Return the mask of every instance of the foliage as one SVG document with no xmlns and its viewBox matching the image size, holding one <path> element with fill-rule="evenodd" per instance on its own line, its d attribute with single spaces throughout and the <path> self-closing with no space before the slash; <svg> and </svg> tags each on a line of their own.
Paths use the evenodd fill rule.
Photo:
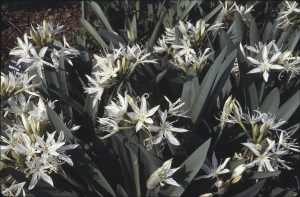
<svg viewBox="0 0 300 197">
<path fill-rule="evenodd" d="M 1 75 L 1 134 L 1 158 L 2 194 L 8 196 L 25 191 L 27 196 L 37 196 L 41 194 L 51 196 L 252 196 L 268 196 L 297 195 L 297 176 L 299 160 L 299 147 L 295 141 L 299 139 L 299 111 L 300 77 L 300 60 L 298 55 L 300 34 L 298 17 L 299 9 L 296 3 L 283 2 L 279 3 L 260 1 L 246 3 L 242 2 L 192 1 L 142 1 L 90 2 L 91 9 L 102 25 L 97 27 L 91 21 L 81 18 L 82 27 L 97 46 L 99 53 L 91 55 L 80 35 L 76 37 L 78 50 L 70 46 L 65 40 L 56 40 L 55 35 L 62 31 L 62 26 L 54 28 L 52 23 L 45 23 L 30 31 L 30 37 L 24 34 L 24 41 L 18 38 L 18 46 L 10 54 L 19 57 L 19 62 L 27 63 L 27 69 L 21 78 L 17 78 L 11 73 Z M 123 24 L 116 26 L 108 21 L 111 11 L 123 19 Z M 281 178 L 296 180 L 287 187 L 282 181 L 276 182 Z M 270 11 L 272 17 L 269 21 L 261 17 Z"/>
</svg>

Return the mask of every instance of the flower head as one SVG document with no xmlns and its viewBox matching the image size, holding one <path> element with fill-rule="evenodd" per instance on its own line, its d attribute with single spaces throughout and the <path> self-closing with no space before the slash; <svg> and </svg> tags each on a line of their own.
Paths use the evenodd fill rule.
<svg viewBox="0 0 300 197">
<path fill-rule="evenodd" d="M 131 106 L 134 112 L 129 112 L 127 115 L 132 119 L 136 121 L 137 121 L 136 128 L 136 132 L 137 132 L 141 129 L 144 124 L 144 123 L 153 124 L 153 120 L 149 117 L 151 116 L 156 112 L 159 107 L 159 105 L 152 108 L 153 109 L 148 110 L 147 108 L 145 95 L 143 95 L 141 99 L 140 109 L 136 104 L 132 103 L 130 103 Z"/>
<path fill-rule="evenodd" d="M 174 122 L 168 122 L 166 121 L 167 117 L 167 111 L 163 112 L 159 111 L 159 114 L 161 118 L 161 121 L 160 126 L 150 125 L 149 124 L 148 129 L 151 131 L 158 132 L 157 137 L 156 135 L 153 141 L 153 144 L 157 144 L 161 142 L 163 138 L 167 139 L 169 142 L 175 145 L 180 145 L 179 141 L 173 136 L 172 132 L 187 132 L 188 130 L 180 128 L 173 127 L 172 124 Z"/>
<path fill-rule="evenodd" d="M 207 159 L 206 161 L 201 168 L 203 170 L 208 174 L 206 175 L 202 175 L 195 178 L 193 179 L 195 180 L 199 180 L 199 179 L 212 177 L 212 178 L 216 177 L 220 174 L 228 173 L 229 171 L 229 169 L 224 169 L 226 165 L 230 159 L 230 157 L 226 158 L 224 162 L 219 167 L 218 165 L 217 158 L 216 160 L 215 152 L 213 152 L 212 159 L 212 166 L 208 163 L 210 163 Z"/>
<path fill-rule="evenodd" d="M 169 178 L 181 167 L 170 169 L 172 163 L 172 159 L 169 159 L 159 168 L 153 173 L 147 181 L 147 188 L 150 189 L 155 189 L 159 184 L 163 187 L 165 183 L 173 185 L 179 187 L 178 183 L 172 178 Z"/>
<path fill-rule="evenodd" d="M 268 81 L 269 73 L 270 69 L 282 70 L 283 68 L 284 67 L 276 64 L 273 64 L 277 59 L 281 53 L 279 52 L 275 54 L 270 58 L 272 59 L 268 59 L 268 51 L 266 46 L 265 45 L 262 51 L 262 55 L 263 61 L 260 62 L 255 59 L 251 58 L 252 57 L 247 57 L 248 60 L 250 60 L 250 62 L 258 66 L 247 73 L 252 73 L 263 72 L 263 77 L 266 82 Z"/>
</svg>

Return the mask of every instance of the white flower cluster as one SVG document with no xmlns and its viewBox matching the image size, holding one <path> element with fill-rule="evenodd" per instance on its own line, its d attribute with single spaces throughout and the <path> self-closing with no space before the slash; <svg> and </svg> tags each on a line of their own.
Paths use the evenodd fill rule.
<svg viewBox="0 0 300 197">
<path fill-rule="evenodd" d="M 282 160 L 282 156 L 289 154 L 289 150 L 300 152 L 296 142 L 290 136 L 294 133 L 287 132 L 279 128 L 287 122 L 282 120 L 276 121 L 276 117 L 269 114 L 263 113 L 255 109 L 252 115 L 248 112 L 248 114 L 243 112 L 241 107 L 239 103 L 234 99 L 232 100 L 230 96 L 226 105 L 230 107 L 224 108 L 220 121 L 223 122 L 235 124 L 236 123 L 241 126 L 248 137 L 248 142 L 242 144 L 250 149 L 252 153 L 248 153 L 251 160 L 246 166 L 249 168 L 253 167 L 256 163 L 258 166 L 258 171 L 271 171 L 278 170 L 278 167 L 282 167 L 290 170 L 291 168 L 286 165 L 286 161 Z M 246 128 L 243 123 L 251 124 L 252 132 L 252 136 Z M 263 148 L 265 145 L 262 141 L 267 141 L 268 145 L 267 147 Z M 276 132 L 276 135 L 270 131 L 280 132 L 279 136 Z M 253 159 L 253 154 L 258 158 Z M 247 148 L 244 156 L 248 155 L 247 154 Z M 271 163 L 270 162 L 271 160 L 276 161 Z M 277 139 L 278 141 L 274 140 Z M 277 146 L 276 148 L 275 143 Z"/>
<path fill-rule="evenodd" d="M 151 53 L 145 49 L 141 49 L 137 43 L 131 47 L 128 46 L 126 47 L 120 43 L 120 49 L 114 49 L 112 54 L 106 52 L 106 56 L 99 56 L 94 53 L 94 57 L 97 62 L 95 66 L 100 69 L 91 74 L 95 77 L 93 78 L 87 75 L 86 76 L 89 82 L 89 87 L 84 87 L 85 91 L 89 94 L 96 93 L 95 97 L 93 101 L 93 108 L 96 104 L 97 100 L 101 100 L 102 95 L 105 88 L 108 88 L 115 84 L 117 81 L 122 80 L 130 75 L 136 66 L 140 64 L 151 63 L 155 64 L 157 63 L 155 59 L 148 59 Z"/>
<path fill-rule="evenodd" d="M 112 135 L 121 130 L 125 130 L 135 128 L 136 132 L 143 130 L 148 134 L 149 138 L 144 141 L 148 142 L 147 149 L 152 149 L 153 144 L 157 144 L 162 142 L 163 140 L 167 140 L 171 143 L 175 145 L 180 145 L 179 141 L 175 138 L 172 132 L 187 132 L 188 130 L 181 128 L 177 128 L 172 125 L 176 120 L 172 122 L 167 121 L 168 115 L 169 117 L 173 116 L 189 118 L 183 114 L 187 113 L 179 109 L 185 103 L 181 103 L 179 98 L 173 105 L 166 96 L 165 98 L 169 104 L 169 109 L 163 112 L 159 109 L 159 105 L 152 108 L 153 109 L 148 109 L 146 100 L 147 94 L 142 95 L 142 97 L 135 100 L 126 93 L 124 98 L 118 93 L 119 100 L 115 102 L 111 100 L 111 104 L 105 107 L 106 108 L 108 117 L 106 118 L 99 118 L 99 122 L 101 126 L 101 130 L 110 133 L 100 138 L 102 139 L 106 138 Z M 157 110 L 160 117 L 160 125 L 155 125 L 152 117 Z M 157 133 L 157 135 L 153 137 L 151 131 Z M 130 104 L 132 112 L 127 111 Z"/>
<path fill-rule="evenodd" d="M 217 22 L 211 26 L 201 19 L 197 21 L 195 27 L 192 23 L 179 21 L 179 25 L 171 29 L 166 27 L 165 34 L 162 38 L 158 40 L 158 45 L 153 47 L 154 49 L 153 51 L 157 53 L 165 53 L 172 56 L 172 59 L 169 60 L 170 64 L 174 66 L 175 68 L 184 70 L 186 72 L 191 67 L 197 70 L 201 71 L 203 67 L 204 67 L 209 56 L 211 56 L 214 52 L 207 53 L 212 49 L 209 48 L 201 49 L 200 45 L 201 41 L 205 40 L 209 32 L 222 28 L 222 23 Z M 175 28 L 178 28 L 183 36 L 184 37 L 179 39 L 179 44 L 175 44 Z"/>
<path fill-rule="evenodd" d="M 286 29 L 289 25 L 294 24 L 295 21 L 297 21 L 297 16 L 295 16 L 300 14 L 300 9 L 299 7 L 297 8 L 298 3 L 295 1 L 293 2 L 289 1 L 285 1 L 286 6 L 287 10 L 285 11 L 280 12 L 279 14 L 283 15 L 276 19 L 277 20 L 283 20 L 276 26 L 279 28 Z M 299 20 L 299 17 L 298 18 Z"/>
<path fill-rule="evenodd" d="M 64 43 L 63 47 L 57 46 L 49 45 L 50 41 L 52 41 L 52 36 L 57 34 L 63 32 L 62 27 L 64 26 L 60 26 L 56 29 L 53 29 L 52 23 L 47 23 L 44 21 L 42 26 L 38 26 L 36 31 L 32 26 L 31 37 L 30 37 L 25 33 L 24 36 L 24 43 L 19 37 L 17 38 L 18 46 L 11 50 L 9 54 L 14 56 L 19 57 L 19 59 L 16 64 L 19 65 L 21 62 L 30 63 L 32 64 L 24 71 L 27 72 L 36 68 L 38 73 L 41 78 L 43 78 L 42 69 L 44 64 L 56 68 L 58 67 L 58 57 L 63 56 L 66 61 L 72 65 L 72 63 L 68 56 L 73 57 L 79 55 L 79 51 L 69 46 L 64 36 Z M 51 54 L 52 63 L 45 61 L 44 57 L 47 52 L 52 51 Z M 30 42 L 29 42 L 28 38 L 34 39 L 33 40 L 37 46 L 35 46 Z M 40 51 L 37 54 L 37 48 Z M 56 47 L 60 48 L 58 51 Z"/>
<path fill-rule="evenodd" d="M 269 72 L 273 71 L 280 71 L 279 78 L 285 73 L 289 74 L 288 82 L 295 76 L 300 74 L 300 56 L 293 56 L 293 51 L 288 50 L 282 51 L 281 47 L 277 46 L 274 40 L 267 44 L 260 43 L 254 47 L 252 46 L 245 46 L 245 48 L 252 52 L 256 53 L 256 57 L 254 58 L 247 56 L 242 46 L 240 47 L 244 55 L 255 68 L 249 71 L 248 73 L 259 73 L 263 72 L 263 78 L 267 83 L 269 76 Z"/>
</svg>

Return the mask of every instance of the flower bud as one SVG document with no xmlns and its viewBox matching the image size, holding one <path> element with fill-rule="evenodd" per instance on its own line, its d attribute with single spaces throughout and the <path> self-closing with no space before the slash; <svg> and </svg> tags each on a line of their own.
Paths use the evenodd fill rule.
<svg viewBox="0 0 300 197">
<path fill-rule="evenodd" d="M 215 183 L 215 185 L 218 189 L 219 188 L 223 186 L 224 182 L 225 181 L 219 180 Z"/>
<path fill-rule="evenodd" d="M 198 197 L 212 197 L 214 195 L 211 193 L 205 193 L 207 194 L 203 194 Z"/>
<path fill-rule="evenodd" d="M 238 182 L 242 177 L 241 175 L 239 176 L 238 176 L 233 179 L 232 179 L 231 183 L 234 184 Z"/>
<path fill-rule="evenodd" d="M 237 177 L 242 175 L 246 168 L 246 165 L 244 164 L 242 164 L 240 165 L 234 169 L 234 170 L 231 176 L 231 180 L 232 179 L 238 178 Z"/>
</svg>

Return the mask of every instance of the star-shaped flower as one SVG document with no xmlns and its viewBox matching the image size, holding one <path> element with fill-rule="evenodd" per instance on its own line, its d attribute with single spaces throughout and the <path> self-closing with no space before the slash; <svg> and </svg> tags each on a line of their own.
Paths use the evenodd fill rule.
<svg viewBox="0 0 300 197">
<path fill-rule="evenodd" d="M 212 159 L 212 167 L 206 159 L 206 161 L 201 168 L 203 170 L 208 174 L 206 175 L 202 175 L 195 178 L 193 179 L 195 180 L 199 180 L 199 179 L 212 177 L 212 178 L 216 177 L 220 174 L 228 173 L 231 170 L 227 169 L 224 169 L 227 163 L 230 159 L 230 157 L 226 158 L 224 162 L 219 166 L 218 167 L 218 162 L 215 155 L 215 152 L 213 152 Z"/>
<path fill-rule="evenodd" d="M 159 105 L 149 110 L 147 109 L 146 100 L 145 96 L 143 95 L 141 99 L 141 103 L 140 108 L 135 104 L 134 103 L 130 103 L 134 111 L 135 112 L 129 112 L 127 115 L 132 119 L 136 121 L 137 121 L 136 128 L 136 132 L 137 132 L 141 129 L 144 124 L 144 123 L 153 124 L 153 120 L 149 117 L 151 116 L 156 112 L 159 107 Z"/>
<path fill-rule="evenodd" d="M 149 124 L 148 129 L 151 131 L 158 132 L 157 137 L 156 135 L 153 141 L 153 144 L 157 144 L 161 142 L 163 138 L 167 139 L 169 142 L 177 146 L 180 145 L 179 141 L 173 136 L 172 132 L 187 132 L 188 130 L 180 128 L 173 127 L 172 124 L 174 122 L 168 122 L 166 121 L 167 117 L 167 113 L 166 109 L 165 112 L 158 111 L 161 118 L 161 121 L 160 126 L 150 125 Z"/>
<path fill-rule="evenodd" d="M 264 60 L 260 62 L 255 59 L 251 57 L 247 57 L 248 60 L 251 60 L 249 61 L 257 66 L 257 67 L 249 71 L 248 73 L 252 73 L 263 72 L 263 77 L 266 82 L 268 81 L 269 73 L 270 69 L 282 70 L 285 67 L 275 64 L 273 64 L 277 59 L 281 53 L 282 52 L 279 52 L 275 54 L 271 57 L 271 59 L 268 58 L 268 51 L 266 46 L 264 46 L 262 52 L 262 58 Z"/>
</svg>

